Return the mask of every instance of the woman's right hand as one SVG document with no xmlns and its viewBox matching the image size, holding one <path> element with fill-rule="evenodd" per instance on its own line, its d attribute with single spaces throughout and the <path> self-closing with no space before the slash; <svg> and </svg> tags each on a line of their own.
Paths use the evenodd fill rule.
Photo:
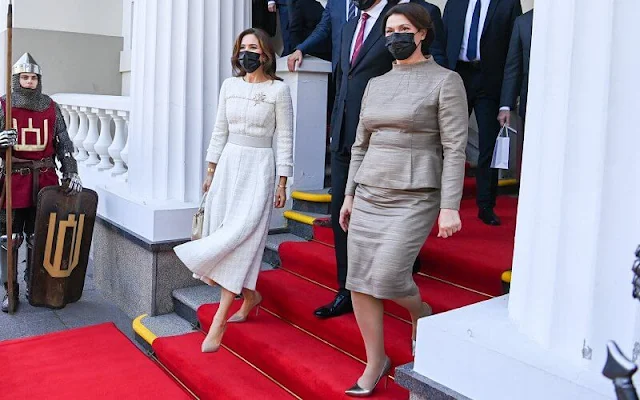
<svg viewBox="0 0 640 400">
<path fill-rule="evenodd" d="M 207 174 L 207 175 L 203 184 L 202 191 L 203 189 L 203 193 L 207 193 L 209 190 L 212 182 L 213 176 L 212 174 Z"/>
<path fill-rule="evenodd" d="M 350 219 L 352 213 L 353 203 L 353 196 L 347 194 L 343 203 L 340 213 L 339 223 L 343 231 L 347 232 L 349 227 Z"/>
</svg>

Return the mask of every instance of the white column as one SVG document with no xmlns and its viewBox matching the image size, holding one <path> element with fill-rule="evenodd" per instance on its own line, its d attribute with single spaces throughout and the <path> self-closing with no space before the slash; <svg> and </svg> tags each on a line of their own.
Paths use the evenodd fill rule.
<svg viewBox="0 0 640 400">
<path fill-rule="evenodd" d="M 108 153 L 113 160 L 115 165 L 111 171 L 112 176 L 120 175 L 126 172 L 126 168 L 125 168 L 121 153 L 125 147 L 127 139 L 125 129 L 125 121 L 123 117 L 127 112 L 119 112 L 115 110 L 110 110 L 106 112 L 113 118 L 115 125 L 115 134 L 112 142 L 108 149 Z"/>
<path fill-rule="evenodd" d="M 640 184 L 640 137 L 637 126 L 640 53 L 632 51 L 640 31 L 640 2 L 633 0 L 608 1 L 596 0 L 567 1 L 537 0 L 534 21 L 527 117 L 511 288 L 511 295 L 420 320 L 414 368 L 416 372 L 472 399 L 510 400 L 565 399 L 598 400 L 615 398 L 612 384 L 601 373 L 605 361 L 607 340 L 615 339 L 628 356 L 632 356 L 635 343 L 640 343 L 640 315 L 638 302 L 632 298 L 632 263 L 635 249 L 640 242 Z"/>
<path fill-rule="evenodd" d="M 100 120 L 100 132 L 98 140 L 94 145 L 95 151 L 101 160 L 97 166 L 98 170 L 103 170 L 110 169 L 113 165 L 110 160 L 110 155 L 108 150 L 112 142 L 111 119 L 113 117 L 104 110 L 100 110 L 98 115 Z"/>
<path fill-rule="evenodd" d="M 95 108 L 89 108 L 86 113 L 89 123 L 88 129 L 87 136 L 83 142 L 83 146 L 88 153 L 88 158 L 85 162 L 86 165 L 89 166 L 97 165 L 100 161 L 94 147 L 99 138 L 98 119 L 99 114 L 103 113 L 103 111 L 99 109 Z"/>
<path fill-rule="evenodd" d="M 640 31 L 636 18 L 640 13 L 640 3 L 636 1 L 616 1 L 585 0 L 578 2 L 547 1 L 538 1 L 535 13 L 535 39 L 532 55 L 527 122 L 511 293 L 509 306 L 510 316 L 519 323 L 522 331 L 541 345 L 594 371 L 600 371 L 604 363 L 606 340 L 616 339 L 629 355 L 640 333 L 635 330 L 636 301 L 631 298 L 631 264 L 633 253 L 640 242 L 640 208 L 638 204 L 640 173 L 640 136 L 637 129 L 639 75 L 636 67 L 640 62 L 640 54 L 631 50 Z"/>
<path fill-rule="evenodd" d="M 60 105 L 60 110 L 63 116 L 64 121 L 66 126 L 68 127 L 70 122 L 70 118 L 69 113 L 65 105 Z"/>
<path fill-rule="evenodd" d="M 230 58 L 235 37 L 244 29 L 251 26 L 251 1 L 169 0 L 137 0 L 134 5 L 135 18 L 133 40 L 131 94 L 132 99 L 131 124 L 133 134 L 130 139 L 129 180 L 132 193 L 136 196 L 160 201 L 173 200 L 184 202 L 198 202 L 204 170 L 204 156 L 215 118 L 219 87 L 224 79 L 231 76 Z"/>
<path fill-rule="evenodd" d="M 87 136 L 88 128 L 89 125 L 87 116 L 88 108 L 86 107 L 74 107 L 74 110 L 78 113 L 79 119 L 79 123 L 78 132 L 73 139 L 73 143 L 76 148 L 76 159 L 79 161 L 83 161 L 87 159 L 88 155 L 84 148 L 83 143 Z"/>
</svg>

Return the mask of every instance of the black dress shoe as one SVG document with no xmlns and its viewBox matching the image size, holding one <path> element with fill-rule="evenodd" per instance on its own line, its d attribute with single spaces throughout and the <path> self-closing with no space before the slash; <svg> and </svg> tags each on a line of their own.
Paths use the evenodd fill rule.
<svg viewBox="0 0 640 400">
<path fill-rule="evenodd" d="M 325 306 L 320 307 L 314 311 L 314 315 L 319 318 L 327 318 L 336 317 L 353 311 L 351 299 L 349 292 L 344 292 L 340 291 L 336 296 L 333 302 Z"/>
<path fill-rule="evenodd" d="M 488 225 L 497 226 L 501 225 L 501 222 L 494 212 L 493 209 L 489 208 L 479 209 L 478 218 L 480 219 L 486 224 Z"/>
</svg>

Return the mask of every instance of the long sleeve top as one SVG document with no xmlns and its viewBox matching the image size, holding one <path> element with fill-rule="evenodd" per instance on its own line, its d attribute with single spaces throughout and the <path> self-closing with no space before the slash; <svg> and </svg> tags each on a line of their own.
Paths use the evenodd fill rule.
<svg viewBox="0 0 640 400">
<path fill-rule="evenodd" d="M 293 175 L 293 107 L 289 88 L 284 82 L 272 80 L 260 83 L 247 83 L 241 77 L 227 78 L 221 86 L 216 121 L 207 153 L 206 161 L 217 164 L 230 134 L 262 138 L 271 136 L 276 142 L 276 157 L 277 175 L 289 177 Z"/>
<path fill-rule="evenodd" d="M 351 159 L 346 191 L 346 195 L 354 195 L 358 184 L 402 190 L 433 188 L 441 189 L 441 208 L 458 209 L 462 195 L 465 164 L 465 152 L 468 136 L 468 115 L 466 94 L 462 80 L 459 75 L 436 64 L 432 57 L 425 61 L 409 65 L 395 64 L 389 73 L 370 80 L 363 98 L 359 123 L 355 142 L 352 148 Z"/>
</svg>

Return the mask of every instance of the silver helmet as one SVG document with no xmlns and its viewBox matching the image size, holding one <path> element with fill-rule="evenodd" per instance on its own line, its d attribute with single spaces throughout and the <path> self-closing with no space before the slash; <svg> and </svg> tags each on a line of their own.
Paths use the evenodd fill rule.
<svg viewBox="0 0 640 400">
<path fill-rule="evenodd" d="M 24 73 L 33 73 L 38 75 L 42 75 L 41 68 L 32 56 L 28 53 L 24 53 L 17 62 L 13 65 L 12 71 L 13 75 Z"/>
</svg>

